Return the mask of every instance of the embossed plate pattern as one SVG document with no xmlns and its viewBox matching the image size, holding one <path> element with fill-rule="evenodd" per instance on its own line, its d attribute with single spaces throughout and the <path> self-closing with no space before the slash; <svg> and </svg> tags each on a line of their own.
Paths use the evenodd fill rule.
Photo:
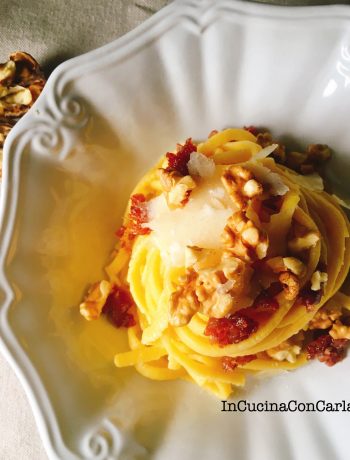
<svg viewBox="0 0 350 460">
<path fill-rule="evenodd" d="M 111 44 L 63 64 L 53 73 L 43 93 L 31 111 L 11 132 L 5 147 L 4 180 L 1 198 L 0 311 L 1 349 L 12 365 L 27 392 L 44 444 L 51 459 L 89 459 L 94 460 L 148 458 L 158 459 L 233 458 L 304 459 L 306 451 L 309 459 L 347 458 L 347 413 L 222 413 L 220 402 L 186 382 L 150 382 L 130 370 L 116 370 L 112 364 L 114 350 L 126 345 L 118 331 L 105 324 L 87 324 L 80 319 L 76 307 L 87 284 L 102 276 L 102 268 L 114 243 L 113 231 L 118 227 L 127 197 L 138 178 L 159 156 L 179 140 L 191 136 L 200 139 L 212 129 L 250 124 L 263 125 L 292 143 L 327 142 L 338 152 L 328 171 L 334 187 L 349 196 L 347 169 L 349 161 L 350 131 L 347 126 L 350 115 L 350 9 L 345 6 L 298 8 L 281 8 L 227 0 L 209 1 L 177 0 L 131 33 Z M 346 381 L 350 366 L 348 359 L 331 370 L 314 363 L 296 372 L 249 384 L 246 390 L 235 397 L 255 401 L 338 401 L 350 397 Z"/>
</svg>

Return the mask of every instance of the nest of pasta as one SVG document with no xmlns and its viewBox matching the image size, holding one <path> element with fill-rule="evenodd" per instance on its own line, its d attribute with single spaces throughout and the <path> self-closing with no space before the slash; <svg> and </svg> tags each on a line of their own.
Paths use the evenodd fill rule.
<svg viewBox="0 0 350 460">
<path fill-rule="evenodd" d="M 343 358 L 350 335 L 348 311 L 350 303 L 348 297 L 339 291 L 348 273 L 350 261 L 349 222 L 334 197 L 324 191 L 322 179 L 317 170 L 331 155 L 326 145 L 313 144 L 303 153 L 286 151 L 284 146 L 274 142 L 268 132 L 259 132 L 254 128 L 213 131 L 205 142 L 196 143 L 189 139 L 174 152 L 168 152 L 150 172 L 140 181 L 130 199 L 123 225 L 118 232 L 119 241 L 110 264 L 106 269 L 109 279 L 93 284 L 80 307 L 81 314 L 90 321 L 102 315 L 118 327 L 127 327 L 130 351 L 120 353 L 116 350 L 115 363 L 117 367 L 134 366 L 143 375 L 155 380 L 180 379 L 190 380 L 223 398 L 230 395 L 234 387 L 244 385 L 247 376 L 263 370 L 295 369 L 314 357 L 331 366 Z"/>
</svg>

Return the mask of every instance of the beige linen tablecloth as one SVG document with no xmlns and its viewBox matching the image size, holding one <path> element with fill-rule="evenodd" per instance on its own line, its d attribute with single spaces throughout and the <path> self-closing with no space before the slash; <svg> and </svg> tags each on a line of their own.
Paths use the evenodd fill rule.
<svg viewBox="0 0 350 460">
<path fill-rule="evenodd" d="M 163 0 L 8 0 L 0 0 L 0 62 L 4 62 L 13 50 L 23 50 L 29 52 L 41 63 L 45 71 L 49 72 L 60 62 L 110 42 L 134 28 L 170 1 Z M 33 416 L 22 387 L 5 359 L 0 354 L 0 460 L 47 460 L 34 420 Z"/>
<path fill-rule="evenodd" d="M 171 0 L 11 0 L 0 0 L 0 62 L 4 62 L 13 50 L 24 50 L 33 55 L 43 66 L 45 71 L 50 72 L 58 63 L 107 43 L 131 30 Z M 0 356 L 0 460 L 47 460 L 33 417 L 23 390 L 20 384 L 4 358 Z M 306 4 L 305 0 L 275 0 L 276 3 L 297 5 Z M 331 3 L 327 2 L 309 0 L 309 4 Z"/>
</svg>

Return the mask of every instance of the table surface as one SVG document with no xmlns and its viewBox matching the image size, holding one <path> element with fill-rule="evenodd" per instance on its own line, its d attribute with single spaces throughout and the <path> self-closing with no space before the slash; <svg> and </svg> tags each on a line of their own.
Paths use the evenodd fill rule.
<svg viewBox="0 0 350 460">
<path fill-rule="evenodd" d="M 29 52 L 40 62 L 47 74 L 61 62 L 107 43 L 124 34 L 141 23 L 154 13 L 171 1 L 169 0 L 79 0 L 45 0 L 0 0 L 1 5 L 0 24 L 1 45 L 0 50 L 0 62 L 4 62 L 9 54 L 17 49 Z M 0 460 L 48 460 L 37 431 L 32 413 L 21 385 L 3 357 L 0 354 Z M 266 3 L 297 5 L 331 3 L 350 3 L 349 1 L 278 0 L 270 1 Z"/>
</svg>

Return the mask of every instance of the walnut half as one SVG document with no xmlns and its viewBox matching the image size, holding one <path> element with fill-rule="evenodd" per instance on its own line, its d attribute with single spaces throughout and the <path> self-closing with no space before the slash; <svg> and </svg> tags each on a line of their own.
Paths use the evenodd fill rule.
<svg viewBox="0 0 350 460">
<path fill-rule="evenodd" d="M 267 234 L 264 230 L 257 228 L 253 222 L 247 218 L 243 212 L 235 212 L 228 220 L 221 237 L 226 251 L 246 262 L 251 262 L 254 255 L 258 260 L 266 257 L 268 246 L 268 238 Z"/>
<path fill-rule="evenodd" d="M 103 280 L 103 281 L 95 283 L 91 286 L 86 295 L 83 302 L 80 305 L 80 313 L 85 319 L 89 321 L 98 319 L 100 316 L 107 299 L 112 290 L 112 286 L 110 282 Z"/>
<path fill-rule="evenodd" d="M 175 171 L 168 171 L 165 169 L 160 169 L 160 182 L 165 193 L 168 206 L 172 209 L 182 207 L 188 202 L 192 190 L 196 187 L 196 183 L 190 175 L 182 176 Z"/>
</svg>

